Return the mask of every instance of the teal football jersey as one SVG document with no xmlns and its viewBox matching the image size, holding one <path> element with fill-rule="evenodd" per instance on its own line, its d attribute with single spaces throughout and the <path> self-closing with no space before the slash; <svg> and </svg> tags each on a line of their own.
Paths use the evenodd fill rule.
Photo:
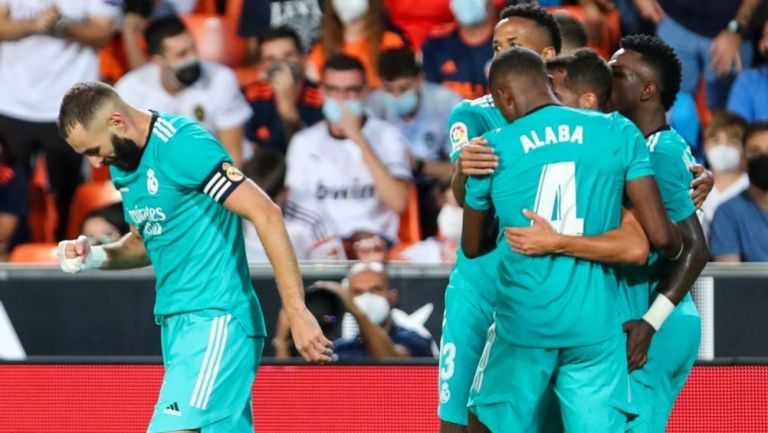
<svg viewBox="0 0 768 433">
<path fill-rule="evenodd" d="M 469 142 L 472 138 L 479 137 L 485 133 L 507 125 L 508 123 L 496 107 L 490 94 L 473 100 L 465 100 L 455 106 L 452 110 L 449 117 L 449 131 L 451 146 L 450 160 L 454 161 L 459 157 L 461 147 Z M 482 294 L 486 294 L 489 301 L 493 301 L 495 275 L 498 262 L 498 250 L 504 247 L 500 245 L 495 250 L 474 259 L 470 259 L 465 256 L 460 246 L 457 251 L 457 261 L 454 269 L 458 272 L 477 289 L 481 289 Z"/>
<path fill-rule="evenodd" d="M 657 182 L 665 209 L 671 220 L 678 224 L 695 214 L 695 207 L 689 194 L 690 182 L 694 179 L 689 167 L 696 162 L 685 139 L 672 129 L 668 127 L 649 136 L 646 141 Z M 649 300 L 656 298 L 655 290 L 668 263 L 660 259 L 657 253 L 651 252 L 647 266 L 625 266 L 621 268 L 622 284 L 620 300 L 622 309 L 626 314 L 625 320 L 639 319 L 649 309 Z M 692 302 L 691 296 L 686 296 L 683 302 Z"/>
<path fill-rule="evenodd" d="M 494 206 L 502 227 L 523 227 L 531 224 L 522 213 L 523 209 L 530 209 L 547 219 L 558 232 L 569 235 L 597 235 L 618 227 L 625 182 L 653 174 L 647 149 L 640 131 L 630 121 L 618 114 L 605 114 L 550 105 L 536 110 L 505 127 L 484 135 L 499 157 L 500 165 L 492 176 L 468 178 L 466 203 L 475 210 L 486 210 Z M 530 257 L 518 254 L 508 248 L 502 248 L 497 280 L 496 309 L 497 336 L 520 346 L 555 348 L 595 344 L 621 333 L 617 300 L 618 284 L 614 268 L 603 264 L 557 255 Z"/>
<path fill-rule="evenodd" d="M 244 247 L 241 219 L 221 204 L 236 186 L 242 175 L 238 171 L 230 169 L 231 160 L 224 148 L 211 134 L 192 119 L 155 112 L 139 167 L 130 173 L 111 166 L 110 170 L 114 184 L 122 194 L 126 221 L 138 229 L 156 274 L 156 299 L 154 313 L 159 316 L 209 309 L 231 312 L 241 321 L 249 335 L 266 336 L 261 308 L 251 282 Z"/>
</svg>

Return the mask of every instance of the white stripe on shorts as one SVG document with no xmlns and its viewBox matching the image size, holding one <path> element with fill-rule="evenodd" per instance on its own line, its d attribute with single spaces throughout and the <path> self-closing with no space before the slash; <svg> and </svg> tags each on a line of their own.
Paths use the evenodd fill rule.
<svg viewBox="0 0 768 433">
<path fill-rule="evenodd" d="M 216 361 L 213 367 L 213 373 L 211 378 L 207 385 L 207 390 L 204 395 L 206 396 L 203 398 L 201 410 L 206 410 L 210 399 L 220 367 L 223 356 L 228 334 L 228 325 L 231 319 L 232 315 L 227 315 L 224 324 L 224 329 L 221 343 Z"/>
<path fill-rule="evenodd" d="M 220 338 L 220 335 L 223 329 L 220 325 L 223 321 L 223 317 L 215 317 L 212 321 L 211 329 L 208 343 L 201 368 L 198 375 L 190 402 L 190 406 L 197 407 L 196 401 L 199 400 L 200 389 L 204 381 L 206 374 L 209 370 L 212 363 L 212 358 L 211 354 L 214 352 L 215 346 L 218 342 Z"/>
</svg>

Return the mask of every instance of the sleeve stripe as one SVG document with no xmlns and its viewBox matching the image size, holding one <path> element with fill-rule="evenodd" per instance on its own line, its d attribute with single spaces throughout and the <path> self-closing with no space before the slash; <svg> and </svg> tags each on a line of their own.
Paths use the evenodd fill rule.
<svg viewBox="0 0 768 433">
<path fill-rule="evenodd" d="M 154 128 L 153 129 L 153 134 L 155 135 L 162 140 L 162 141 L 167 143 L 169 139 L 169 138 L 156 127 Z"/>
<path fill-rule="evenodd" d="M 211 189 L 207 194 L 212 197 L 214 197 L 218 193 L 220 189 L 227 181 L 226 177 L 222 176 L 221 176 L 214 186 Z"/>
<path fill-rule="evenodd" d="M 226 181 L 226 183 L 221 187 L 213 198 L 217 201 L 220 201 L 221 198 L 224 193 L 229 191 L 229 190 L 232 186 L 232 182 Z"/>
<path fill-rule="evenodd" d="M 176 129 L 171 123 L 164 119 L 160 117 L 158 117 L 158 123 L 162 124 L 165 128 L 171 132 L 171 135 L 176 132 Z"/>
<path fill-rule="evenodd" d="M 169 138 L 173 135 L 173 132 L 162 123 L 160 122 L 161 118 L 158 118 L 155 125 L 155 129 L 156 131 L 161 132 Z"/>
<path fill-rule="evenodd" d="M 218 171 L 216 171 L 212 178 L 209 180 L 205 187 L 203 191 L 206 194 L 208 194 L 213 185 L 222 177 L 221 173 Z"/>
</svg>

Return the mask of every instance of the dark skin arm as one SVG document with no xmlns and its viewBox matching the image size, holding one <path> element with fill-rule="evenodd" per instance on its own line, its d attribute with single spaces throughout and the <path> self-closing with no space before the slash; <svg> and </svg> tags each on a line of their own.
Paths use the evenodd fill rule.
<svg viewBox="0 0 768 433">
<path fill-rule="evenodd" d="M 464 204 L 462 236 L 462 248 L 465 255 L 469 258 L 475 258 L 482 255 L 485 235 L 484 222 L 493 217 L 488 211 L 478 211 Z"/>
<path fill-rule="evenodd" d="M 649 240 L 663 258 L 672 259 L 680 254 L 682 246 L 682 238 L 678 228 L 669 218 L 664 208 L 656 181 L 653 176 L 646 176 L 626 183 L 625 188 L 626 193 L 633 205 L 635 215 L 648 236 Z"/>
<path fill-rule="evenodd" d="M 695 214 L 677 224 L 677 226 L 683 239 L 684 247 L 681 257 L 674 263 L 670 273 L 659 283 L 658 292 L 668 298 L 673 304 L 678 305 L 689 291 L 708 262 L 709 256 L 706 239 L 698 219 Z M 654 328 L 644 320 L 639 319 L 626 322 L 623 327 L 628 336 L 627 347 L 629 366 L 630 370 L 641 368 L 647 360 L 647 353 L 652 337 L 655 332 Z"/>
</svg>

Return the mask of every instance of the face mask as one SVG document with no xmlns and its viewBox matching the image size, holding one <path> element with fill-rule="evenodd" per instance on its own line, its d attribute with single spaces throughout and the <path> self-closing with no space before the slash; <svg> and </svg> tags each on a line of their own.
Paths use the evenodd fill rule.
<svg viewBox="0 0 768 433">
<path fill-rule="evenodd" d="M 403 117 L 414 113 L 417 107 L 419 100 L 418 93 L 412 89 L 402 93 L 398 96 L 394 96 L 386 92 L 386 101 L 387 107 L 399 116 Z"/>
<path fill-rule="evenodd" d="M 768 191 L 768 154 L 762 154 L 758 156 L 750 158 L 747 162 L 747 171 L 751 183 L 758 188 L 764 191 Z"/>
<path fill-rule="evenodd" d="M 451 205 L 444 205 L 441 209 L 438 215 L 437 222 L 439 231 L 444 237 L 457 242 L 461 236 L 463 220 L 463 209 L 459 207 Z"/>
<path fill-rule="evenodd" d="M 330 98 L 325 98 L 322 108 L 323 116 L 329 121 L 333 123 L 337 123 L 341 120 L 343 107 L 345 107 L 352 112 L 352 114 L 358 117 L 362 115 L 363 109 L 362 101 L 356 99 L 352 100 L 337 101 L 337 100 Z"/>
<path fill-rule="evenodd" d="M 176 70 L 174 74 L 177 80 L 184 86 L 188 87 L 195 83 L 200 77 L 202 72 L 200 63 L 197 59 L 184 64 L 178 68 Z"/>
<path fill-rule="evenodd" d="M 459 23 L 464 26 L 470 26 L 479 24 L 486 20 L 487 16 L 487 0 L 451 0 L 450 5 L 451 10 L 454 16 Z"/>
<path fill-rule="evenodd" d="M 333 0 L 332 2 L 334 10 L 343 24 L 347 24 L 361 17 L 367 13 L 369 9 L 369 0 Z"/>
<path fill-rule="evenodd" d="M 353 298 L 353 302 L 361 309 L 371 322 L 380 326 L 389 318 L 390 310 L 390 305 L 388 300 L 382 296 L 369 293 L 364 293 Z M 341 325 L 341 336 L 346 339 L 353 338 L 359 334 L 359 326 L 353 316 L 349 313 L 345 313 Z"/>
<path fill-rule="evenodd" d="M 710 150 L 707 153 L 707 160 L 709 161 L 711 168 L 715 171 L 733 171 L 738 168 L 741 158 L 741 152 L 733 146 L 722 144 L 717 144 L 712 146 Z"/>
<path fill-rule="evenodd" d="M 143 152 L 143 148 L 140 148 L 133 140 L 112 135 L 111 140 L 114 150 L 114 157 L 109 158 L 105 158 L 104 162 L 108 165 L 112 165 L 124 171 L 131 172 L 135 171 L 140 164 Z"/>
</svg>

